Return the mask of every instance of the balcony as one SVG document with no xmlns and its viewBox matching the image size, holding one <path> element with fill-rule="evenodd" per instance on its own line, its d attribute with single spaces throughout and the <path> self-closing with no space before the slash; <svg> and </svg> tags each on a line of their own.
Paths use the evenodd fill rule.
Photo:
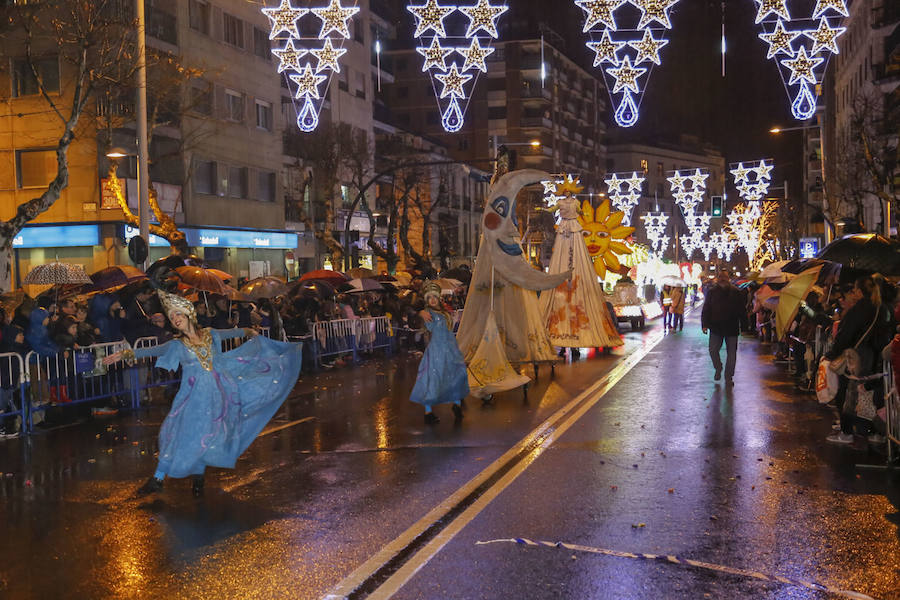
<svg viewBox="0 0 900 600">
<path fill-rule="evenodd" d="M 519 121 L 519 127 L 524 128 L 543 128 L 552 129 L 552 121 L 544 117 L 522 117 Z"/>
</svg>

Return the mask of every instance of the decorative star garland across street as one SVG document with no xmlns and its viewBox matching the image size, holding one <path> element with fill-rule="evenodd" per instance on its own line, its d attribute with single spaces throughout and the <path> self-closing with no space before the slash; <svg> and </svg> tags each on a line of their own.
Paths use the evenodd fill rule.
<svg viewBox="0 0 900 600">
<path fill-rule="evenodd" d="M 763 32 L 758 37 L 767 44 L 767 58 L 776 62 L 790 100 L 792 113 L 795 118 L 802 121 L 812 118 L 816 111 L 818 90 L 831 55 L 839 53 L 838 39 L 847 29 L 840 26 L 842 19 L 849 15 L 845 0 L 817 0 L 811 16 L 800 17 L 790 11 L 791 5 L 796 9 L 801 0 L 754 0 L 757 7 L 755 23 L 762 26 Z"/>
<path fill-rule="evenodd" d="M 645 177 L 635 172 L 628 172 L 624 173 L 611 173 L 604 181 L 607 186 L 607 195 L 615 208 L 624 213 L 623 225 L 630 226 L 633 209 L 637 206 L 641 197 Z"/>
<path fill-rule="evenodd" d="M 708 233 L 711 220 L 711 216 L 705 212 L 697 213 L 695 208 L 704 202 L 704 196 L 706 192 L 706 181 L 709 176 L 705 169 L 695 168 L 693 169 L 675 170 L 671 176 L 667 177 L 674 200 L 681 210 L 689 235 L 682 238 L 681 246 L 685 253 L 688 260 L 690 260 L 695 250 L 703 251 L 705 238 Z"/>
<path fill-rule="evenodd" d="M 279 60 L 277 71 L 287 78 L 293 94 L 298 126 L 304 132 L 313 131 L 318 126 L 322 103 L 329 80 L 334 73 L 340 73 L 340 58 L 349 51 L 343 47 L 344 41 L 350 38 L 349 20 L 361 10 L 355 2 L 342 4 L 342 0 L 307 0 L 310 6 L 294 7 L 305 0 L 280 0 L 278 7 L 267 7 L 260 10 L 269 18 L 271 27 L 269 39 L 275 42 L 272 52 Z M 314 18 L 319 20 L 318 35 L 304 37 L 299 23 L 302 18 Z"/>
<path fill-rule="evenodd" d="M 466 90 L 467 85 L 488 70 L 487 59 L 496 49 L 490 44 L 499 36 L 497 21 L 508 9 L 505 3 L 492 3 L 488 0 L 478 0 L 472 5 L 461 6 L 441 3 L 441 0 L 424 0 L 424 4 L 409 4 L 406 9 L 415 17 L 415 29 L 413 35 L 419 43 L 416 49 L 423 58 L 422 71 L 431 75 L 443 127 L 447 132 L 457 132 L 463 127 L 465 111 L 470 95 Z"/>
<path fill-rule="evenodd" d="M 591 39 L 585 44 L 594 54 L 593 65 L 602 69 L 614 110 L 614 117 L 617 124 L 623 127 L 633 126 L 639 118 L 639 108 L 652 68 L 661 65 L 660 50 L 669 43 L 664 36 L 672 27 L 670 11 L 679 0 L 574 0 L 575 4 L 584 11 L 584 32 L 589 34 Z M 634 8 L 640 13 L 636 20 L 627 18 L 635 13 Z M 618 10 L 630 4 L 633 8 Z"/>
</svg>

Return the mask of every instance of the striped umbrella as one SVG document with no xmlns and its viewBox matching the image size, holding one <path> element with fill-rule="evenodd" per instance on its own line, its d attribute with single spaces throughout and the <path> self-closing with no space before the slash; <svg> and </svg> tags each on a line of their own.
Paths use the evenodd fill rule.
<svg viewBox="0 0 900 600">
<path fill-rule="evenodd" d="M 81 284 L 85 283 L 90 284 L 92 281 L 81 265 L 70 264 L 58 262 L 53 262 L 38 266 L 31 270 L 22 282 L 27 285 Z"/>
</svg>

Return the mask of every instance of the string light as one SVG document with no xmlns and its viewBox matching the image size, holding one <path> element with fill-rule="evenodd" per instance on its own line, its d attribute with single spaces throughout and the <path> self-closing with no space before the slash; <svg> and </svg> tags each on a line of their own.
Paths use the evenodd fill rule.
<svg viewBox="0 0 900 600">
<path fill-rule="evenodd" d="M 791 18 L 786 5 L 786 0 L 755 0 L 759 5 L 755 23 L 758 24 L 764 21 L 768 15 L 774 14 L 781 19 L 788 20 L 788 22 Z"/>
<path fill-rule="evenodd" d="M 651 250 L 655 254 L 661 256 L 667 247 L 670 239 L 665 234 L 666 229 L 669 216 L 661 212 L 654 212 L 650 211 L 640 217 L 643 222 Z"/>
<path fill-rule="evenodd" d="M 478 0 L 478 3 L 472 7 L 460 7 L 457 9 L 471 19 L 465 36 L 469 39 L 479 31 L 483 31 L 492 37 L 497 39 L 498 35 L 496 20 L 509 9 L 504 5 L 491 5 L 488 0 Z"/>
<path fill-rule="evenodd" d="M 770 33 L 763 33 L 758 35 L 758 37 L 769 44 L 769 48 L 767 54 L 767 58 L 771 59 L 778 54 L 783 54 L 792 57 L 794 54 L 791 44 L 802 32 L 790 32 L 784 29 L 783 21 L 779 20 L 776 24 L 775 29 Z"/>
<path fill-rule="evenodd" d="M 574 3 L 585 11 L 585 23 L 583 28 L 583 32 L 588 32 L 601 24 L 606 28 L 613 31 L 617 31 L 617 26 L 613 14 L 615 10 L 627 2 L 627 0 L 576 0 Z"/>
<path fill-rule="evenodd" d="M 824 17 L 820 19 L 817 29 L 813 30 L 805 30 L 801 33 L 806 36 L 814 42 L 809 53 L 814 54 L 821 52 L 823 49 L 835 54 L 839 54 L 839 48 L 837 44 L 837 37 L 846 31 L 846 27 L 838 27 L 832 28 Z"/>
<path fill-rule="evenodd" d="M 646 72 L 647 68 L 633 67 L 631 63 L 631 59 L 626 55 L 617 67 L 609 67 L 604 70 L 615 79 L 615 84 L 613 89 L 613 93 L 617 93 L 623 89 L 632 91 L 636 94 L 640 92 L 638 78 Z"/>
<path fill-rule="evenodd" d="M 448 16 L 457 10 L 457 6 L 440 6 L 437 0 L 427 0 L 425 5 L 413 5 L 407 6 L 407 10 L 415 16 L 417 21 L 414 36 L 417 38 L 430 30 L 434 32 L 436 36 L 446 37 L 446 32 L 443 21 Z"/>
<path fill-rule="evenodd" d="M 632 172 L 629 177 L 620 179 L 618 174 L 614 173 L 608 178 L 604 180 L 607 186 L 607 194 L 611 202 L 615 208 L 623 213 L 623 217 L 622 224 L 630 226 L 633 209 L 638 205 L 641 196 L 641 192 L 645 178 L 641 176 L 636 172 Z M 623 185 L 627 187 L 627 191 L 623 191 Z"/>
<path fill-rule="evenodd" d="M 595 52 L 595 56 L 593 66 L 598 67 L 604 62 L 608 62 L 616 65 L 619 61 L 617 55 L 618 51 L 627 45 L 630 45 L 629 42 L 615 42 L 611 39 L 609 31 L 604 31 L 601 37 L 600 41 L 596 41 L 587 42 L 587 47 Z"/>
<path fill-rule="evenodd" d="M 635 59 L 635 64 L 646 61 L 652 62 L 657 65 L 661 65 L 661 60 L 659 56 L 659 50 L 664 46 L 668 44 L 668 40 L 661 38 L 654 38 L 651 29 L 645 29 L 643 37 L 640 41 L 630 41 L 626 43 L 637 51 L 637 56 Z"/>
<path fill-rule="evenodd" d="M 787 85 L 793 85 L 799 81 L 807 82 L 815 85 L 817 82 L 814 72 L 815 67 L 824 62 L 824 58 L 816 56 L 810 57 L 807 53 L 805 47 L 800 47 L 794 58 L 788 59 L 783 59 L 779 62 L 790 69 L 791 73 L 790 79 Z"/>
<path fill-rule="evenodd" d="M 638 25 L 638 29 L 643 29 L 647 27 L 654 21 L 655 21 L 667 29 L 671 29 L 672 26 L 669 18 L 668 11 L 679 0 L 630 0 L 642 13 Z"/>
<path fill-rule="evenodd" d="M 329 80 L 331 75 L 319 75 L 324 71 L 340 73 L 340 58 L 349 51 L 343 47 L 343 41 L 350 37 L 349 20 L 361 10 L 356 6 L 343 7 L 340 0 L 329 0 L 326 6 L 310 9 L 293 7 L 290 0 L 281 0 L 278 7 L 260 9 L 270 20 L 270 40 L 285 40 L 282 47 L 275 47 L 270 51 L 280 60 L 276 70 L 297 86 L 293 98 L 301 102 L 294 104 L 297 109 L 297 124 L 301 131 L 311 132 L 318 126 L 322 97 L 320 86 Z M 307 15 L 316 16 L 322 23 L 316 40 L 322 43 L 321 47 L 310 46 L 309 38 L 302 37 L 297 22 Z M 315 57 L 315 67 L 309 62 L 301 63 L 301 58 L 308 56 Z M 335 47 L 335 40 L 341 44 Z"/>
<path fill-rule="evenodd" d="M 443 84 L 443 88 L 440 94 L 441 98 L 449 97 L 463 99 L 466 97 L 463 85 L 470 80 L 474 76 L 467 74 L 461 74 L 456 64 L 452 64 L 449 69 L 444 73 L 435 74 L 435 78 Z"/>
<path fill-rule="evenodd" d="M 438 37 L 434 37 L 430 46 L 426 47 L 417 47 L 416 51 L 424 57 L 422 71 L 424 72 L 434 67 L 443 70 L 447 70 L 446 58 L 455 51 L 453 48 L 446 48 L 441 45 Z"/>
<path fill-rule="evenodd" d="M 846 5 L 845 0 L 817 0 L 815 8 L 813 12 L 813 18 L 818 18 L 824 14 L 827 10 L 832 10 L 845 17 L 850 16 Z"/>
<path fill-rule="evenodd" d="M 495 47 L 482 47 L 478 37 L 473 37 L 469 48 L 456 48 L 456 52 L 464 57 L 463 71 L 473 68 L 477 69 L 487 74 L 486 57 L 495 51 Z"/>
</svg>

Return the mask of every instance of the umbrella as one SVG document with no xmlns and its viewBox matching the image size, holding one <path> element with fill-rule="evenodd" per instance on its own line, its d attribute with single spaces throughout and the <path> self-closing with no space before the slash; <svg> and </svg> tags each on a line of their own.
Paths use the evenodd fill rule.
<svg viewBox="0 0 900 600">
<path fill-rule="evenodd" d="M 23 306 L 23 310 L 27 310 L 33 306 L 34 302 L 32 298 L 26 294 L 22 288 L 0 295 L 0 306 L 6 313 L 6 314 L 11 316 L 19 306 Z"/>
<path fill-rule="evenodd" d="M 379 282 L 372 279 L 360 279 L 356 278 L 342 285 L 337 290 L 344 293 L 377 292 L 384 292 L 388 290 Z"/>
<path fill-rule="evenodd" d="M 208 268 L 206 270 L 210 273 L 214 275 L 223 281 L 227 281 L 228 280 L 233 279 L 233 275 L 218 269 Z"/>
<path fill-rule="evenodd" d="M 53 262 L 37 266 L 28 273 L 23 282 L 27 285 L 79 284 L 93 283 L 81 265 L 77 265 L 57 262 Z"/>
<path fill-rule="evenodd" d="M 900 246 L 893 242 L 883 237 L 873 233 L 855 234 L 846 236 L 834 241 L 823 249 L 819 254 L 817 258 L 831 261 L 855 269 L 871 273 L 877 272 L 887 276 L 900 275 Z"/>
<path fill-rule="evenodd" d="M 758 273 L 758 278 L 765 279 L 782 276 L 782 269 L 792 261 L 781 260 L 769 264 Z"/>
<path fill-rule="evenodd" d="M 251 299 L 272 298 L 281 295 L 286 294 L 288 290 L 288 286 L 278 278 L 269 276 L 253 279 L 242 287 L 241 291 Z"/>
<path fill-rule="evenodd" d="M 469 269 L 461 267 L 456 267 L 441 273 L 441 277 L 455 279 L 465 283 L 469 283 L 472 277 L 472 273 Z"/>
<path fill-rule="evenodd" d="M 755 295 L 758 302 L 763 303 L 767 301 L 768 299 L 773 298 L 777 299 L 781 291 L 774 289 L 767 284 L 761 287 L 756 291 Z"/>
<path fill-rule="evenodd" d="M 687 285 L 686 281 L 681 278 L 674 276 L 670 275 L 668 276 L 664 276 L 660 281 L 660 285 L 666 285 L 674 287 L 686 287 Z"/>
<path fill-rule="evenodd" d="M 333 297 L 335 293 L 335 287 L 324 281 L 306 281 L 294 286 L 290 292 L 294 295 L 301 295 L 304 297 L 317 297 L 323 300 L 329 299 Z"/>
<path fill-rule="evenodd" d="M 777 339 L 783 339 L 788 327 L 795 317 L 799 309 L 800 304 L 806 297 L 816 282 L 823 267 L 819 266 L 803 272 L 782 288 L 776 312 L 776 325 Z"/>
<path fill-rule="evenodd" d="M 383 282 L 381 283 L 399 284 L 398 279 L 390 275 L 384 274 L 380 274 L 382 275 L 377 275 L 372 278 L 376 281 Z"/>
<path fill-rule="evenodd" d="M 125 265 L 116 265 L 98 271 L 89 276 L 92 281 L 91 291 L 98 291 L 126 285 L 135 282 L 147 279 L 147 275 L 140 270 L 134 267 Z"/>
<path fill-rule="evenodd" d="M 300 277 L 300 281 L 302 282 L 314 280 L 325 281 L 334 286 L 337 286 L 349 280 L 350 278 L 344 274 L 338 271 L 321 269 L 309 272 Z"/>
<path fill-rule="evenodd" d="M 809 269 L 825 264 L 827 261 L 815 258 L 802 258 L 798 259 L 792 260 L 785 265 L 781 269 L 784 273 L 797 274 Z"/>
<path fill-rule="evenodd" d="M 366 268 L 360 267 L 356 267 L 358 268 L 353 268 L 348 271 L 347 275 L 354 279 L 371 278 L 377 275 L 373 270 Z"/>
<path fill-rule="evenodd" d="M 199 267 L 191 266 L 176 267 L 175 271 L 184 286 L 197 290 L 222 295 L 228 297 L 232 292 L 233 288 L 229 288 L 221 279 L 207 270 Z"/>
<path fill-rule="evenodd" d="M 442 294 L 451 294 L 457 289 L 463 285 L 461 281 L 455 279 L 447 278 L 439 278 L 432 281 L 434 283 L 440 286 Z"/>
</svg>

